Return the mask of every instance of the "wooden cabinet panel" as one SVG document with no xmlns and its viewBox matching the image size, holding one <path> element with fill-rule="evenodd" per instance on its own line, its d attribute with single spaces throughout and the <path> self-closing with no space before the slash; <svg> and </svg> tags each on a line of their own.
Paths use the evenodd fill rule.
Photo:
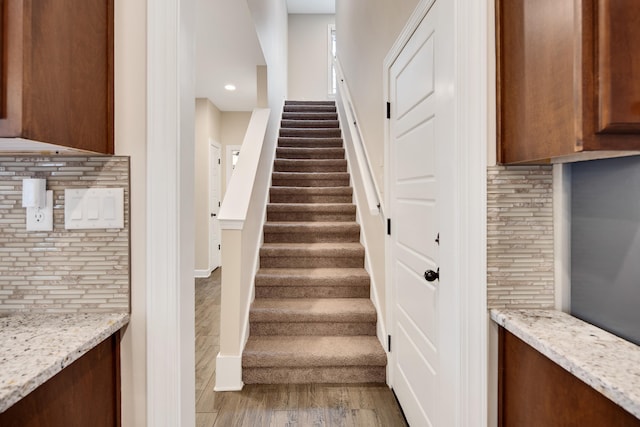
<svg viewBox="0 0 640 427">
<path fill-rule="evenodd" d="M 499 403 L 498 414 L 500 427 L 528 427 L 551 426 L 576 427 L 640 427 L 640 421 L 600 393 L 571 374 L 515 336 L 501 327 L 499 333 Z"/>
<path fill-rule="evenodd" d="M 598 132 L 607 133 L 620 133 L 631 132 L 640 133 L 640 55 L 636 53 L 640 48 L 640 7 L 634 7 L 638 0 L 600 0 L 598 11 L 598 49 L 597 60 L 599 109 Z"/>
<path fill-rule="evenodd" d="M 2 40 L 5 62 L 3 66 L 3 86 L 6 91 L 0 119 L 0 136 L 23 138 L 107 154 L 113 154 L 113 0 L 3 0 L 4 18 Z"/>
<path fill-rule="evenodd" d="M 120 358 L 119 333 L 116 333 L 101 343 L 15 404 L 0 415 L 0 425 L 4 427 L 87 427 L 120 427 Z"/>
<path fill-rule="evenodd" d="M 640 2 L 634 0 L 496 0 L 497 29 L 497 94 L 498 162 L 503 163 L 543 163 L 580 153 L 613 150 L 640 151 L 640 50 L 634 45 L 640 37 Z"/>
</svg>

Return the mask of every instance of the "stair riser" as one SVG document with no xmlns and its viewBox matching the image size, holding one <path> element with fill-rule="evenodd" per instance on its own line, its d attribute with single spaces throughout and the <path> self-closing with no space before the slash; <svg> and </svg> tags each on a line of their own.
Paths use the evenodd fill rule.
<svg viewBox="0 0 640 427">
<path fill-rule="evenodd" d="M 325 112 L 336 113 L 337 111 L 336 106 L 322 105 L 285 105 L 283 112 L 289 113 L 292 112 Z"/>
<path fill-rule="evenodd" d="M 322 105 L 335 106 L 335 101 L 331 100 L 285 100 L 285 106 L 305 106 Z"/>
<path fill-rule="evenodd" d="M 372 336 L 376 334 L 376 326 L 375 321 L 366 323 L 360 322 L 346 322 L 342 323 L 328 322 L 260 322 L 250 321 L 250 334 L 262 336 L 276 335 L 285 336 L 298 336 L 302 335 L 309 336 L 352 336 L 365 335 Z"/>
<path fill-rule="evenodd" d="M 345 159 L 345 152 L 343 148 L 310 149 L 280 148 L 276 148 L 276 159 Z"/>
<path fill-rule="evenodd" d="M 287 120 L 338 120 L 338 113 L 321 113 L 323 112 L 315 113 L 292 113 L 284 112 L 282 115 L 282 119 Z"/>
<path fill-rule="evenodd" d="M 331 128 L 335 129 L 339 128 L 339 124 L 338 120 L 319 120 L 306 119 L 302 120 L 281 120 L 281 129 L 293 128 L 297 129 L 306 128 L 313 128 L 317 129 L 322 128 Z"/>
<path fill-rule="evenodd" d="M 349 179 L 322 180 L 316 179 L 280 179 L 274 177 L 272 180 L 272 185 L 276 187 L 280 186 L 281 187 L 349 187 Z"/>
<path fill-rule="evenodd" d="M 264 236 L 264 241 L 267 243 L 330 243 L 359 242 L 360 232 L 349 232 L 329 233 L 325 232 L 315 233 L 311 232 L 307 233 L 300 232 L 288 233 L 270 233 L 265 231 Z"/>
<path fill-rule="evenodd" d="M 303 285 L 299 286 L 259 286 L 256 279 L 255 297 L 258 298 L 368 298 L 370 294 L 369 286 L 307 286 Z"/>
<path fill-rule="evenodd" d="M 340 384 L 349 383 L 353 384 L 362 383 L 384 383 L 386 380 L 386 367 L 366 366 L 364 367 L 326 367 L 304 368 L 251 368 L 243 367 L 243 373 L 242 377 L 245 384 L 300 384 L 323 383 L 336 383 Z"/>
<path fill-rule="evenodd" d="M 325 221 L 338 222 L 344 222 L 355 221 L 355 214 L 346 213 L 348 214 L 317 213 L 311 212 L 293 212 L 289 213 L 283 212 L 279 212 L 275 213 L 267 214 L 267 221 L 274 221 L 289 222 L 306 221 L 321 222 Z"/>
<path fill-rule="evenodd" d="M 278 143 L 278 148 L 343 148 L 343 140 L 340 138 L 279 138 Z"/>
<path fill-rule="evenodd" d="M 328 257 L 291 257 L 260 255 L 260 266 L 264 268 L 364 268 L 364 256 Z"/>
<path fill-rule="evenodd" d="M 279 134 L 280 137 L 307 137 L 311 138 L 330 137 L 341 137 L 341 132 L 340 128 L 281 128 Z"/>
<path fill-rule="evenodd" d="M 347 173 L 347 162 L 343 159 L 321 160 L 295 159 L 296 160 L 286 159 L 277 159 L 274 164 L 274 172 L 290 172 L 313 173 L 327 173 L 332 172 Z"/>
<path fill-rule="evenodd" d="M 351 203 L 353 199 L 351 195 L 330 195 L 310 194 L 298 193 L 300 194 L 278 193 L 275 191 L 270 192 L 270 202 L 273 203 Z"/>
</svg>

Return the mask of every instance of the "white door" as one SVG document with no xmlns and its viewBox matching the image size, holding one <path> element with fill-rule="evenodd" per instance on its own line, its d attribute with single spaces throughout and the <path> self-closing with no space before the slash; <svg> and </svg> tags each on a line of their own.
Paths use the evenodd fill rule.
<svg viewBox="0 0 640 427">
<path fill-rule="evenodd" d="M 210 215 L 209 238 L 210 246 L 210 268 L 212 270 L 220 266 L 221 258 L 220 246 L 221 242 L 219 222 L 217 217 L 220 208 L 221 180 L 221 166 L 220 147 L 211 141 L 210 148 L 210 183 L 209 187 L 210 191 L 209 199 Z"/>
<path fill-rule="evenodd" d="M 455 178 L 446 160 L 451 159 L 454 136 L 453 92 L 454 70 L 452 11 L 449 7 L 452 1 L 436 0 L 389 70 L 391 112 L 390 125 L 390 192 L 391 244 L 392 316 L 391 383 L 410 425 L 416 427 L 425 426 L 448 427 L 456 425 L 455 383 L 457 376 L 456 323 L 450 319 L 455 318 L 454 285 L 448 277 L 455 262 L 452 255 L 453 217 L 456 213 L 449 209 L 453 204 L 452 183 Z"/>
</svg>

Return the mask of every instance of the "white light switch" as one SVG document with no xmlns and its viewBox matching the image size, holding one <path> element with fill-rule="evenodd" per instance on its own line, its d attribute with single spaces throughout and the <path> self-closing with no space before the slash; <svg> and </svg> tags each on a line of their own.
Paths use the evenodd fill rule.
<svg viewBox="0 0 640 427">
<path fill-rule="evenodd" d="M 124 227 L 124 189 L 120 188 L 90 188 L 86 189 L 65 189 L 65 229 L 119 229 Z"/>
<path fill-rule="evenodd" d="M 92 196 L 87 198 L 87 202 L 86 206 L 87 210 L 87 219 L 92 220 L 97 220 L 100 218 L 99 205 L 99 201 L 98 197 Z"/>
<path fill-rule="evenodd" d="M 71 218 L 75 220 L 82 220 L 82 197 L 72 197 L 67 200 L 65 196 L 66 203 L 65 208 L 65 217 L 70 210 L 71 214 Z"/>
<path fill-rule="evenodd" d="M 103 199 L 102 204 L 103 202 L 103 213 L 104 219 L 110 220 L 114 220 L 116 217 L 116 203 L 114 197 L 110 196 L 108 196 Z"/>
</svg>

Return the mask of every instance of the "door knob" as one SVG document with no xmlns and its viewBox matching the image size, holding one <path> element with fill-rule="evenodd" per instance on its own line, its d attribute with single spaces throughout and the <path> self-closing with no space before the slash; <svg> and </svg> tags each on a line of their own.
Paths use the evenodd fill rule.
<svg viewBox="0 0 640 427">
<path fill-rule="evenodd" d="M 215 213 L 211 213 L 211 217 L 215 217 L 218 215 Z"/>
<path fill-rule="evenodd" d="M 437 271 L 434 271 L 430 269 L 426 271 L 425 270 L 424 277 L 428 282 L 432 282 L 436 280 L 437 278 L 439 281 L 439 268 L 437 268 Z"/>
</svg>

